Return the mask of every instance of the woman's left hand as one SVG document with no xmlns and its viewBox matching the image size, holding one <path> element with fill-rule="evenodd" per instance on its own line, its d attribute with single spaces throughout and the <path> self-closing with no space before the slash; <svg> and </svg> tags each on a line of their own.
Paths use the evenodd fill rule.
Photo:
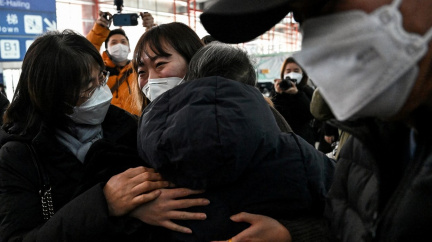
<svg viewBox="0 0 432 242">
<path fill-rule="evenodd" d="M 110 178 L 104 187 L 103 190 L 107 203 L 109 214 L 111 216 L 122 216 L 128 213 L 142 204 L 153 200 L 161 194 L 159 189 L 164 188 L 169 186 L 169 182 L 163 180 L 160 174 L 155 172 L 154 169 L 143 167 L 138 167 L 134 168 L 131 168 Z"/>
<path fill-rule="evenodd" d="M 164 227 L 171 230 L 184 233 L 192 233 L 191 229 L 179 225 L 172 222 L 171 220 L 202 220 L 206 219 L 206 214 L 202 213 L 195 213 L 177 210 L 197 206 L 205 206 L 209 204 L 209 200 L 201 198 L 183 199 L 178 199 L 194 194 L 199 194 L 203 192 L 184 188 L 174 188 L 172 189 L 160 189 L 161 193 L 159 197 L 152 201 L 141 205 L 130 213 L 130 216 L 139 219 L 147 224 Z"/>
</svg>

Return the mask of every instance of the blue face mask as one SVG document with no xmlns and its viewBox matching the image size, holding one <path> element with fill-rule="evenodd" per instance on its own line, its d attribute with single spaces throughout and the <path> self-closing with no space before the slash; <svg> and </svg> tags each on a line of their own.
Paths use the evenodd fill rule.
<svg viewBox="0 0 432 242">
<path fill-rule="evenodd" d="M 318 87 L 337 119 L 342 120 L 352 119 L 360 117 L 374 117 L 387 118 L 397 114 L 409 96 L 418 74 L 417 62 L 424 56 L 428 49 L 428 43 L 432 38 L 432 28 L 424 37 L 413 33 L 407 33 L 402 27 L 402 17 L 398 8 L 402 0 L 396 0 L 390 5 L 384 6 L 369 14 L 361 11 L 348 11 L 305 21 L 302 27 L 303 37 L 302 50 L 294 55 L 296 60 L 308 73 L 310 77 Z"/>
<path fill-rule="evenodd" d="M 74 106 L 72 114 L 68 115 L 75 123 L 82 124 L 96 125 L 102 123 L 105 117 L 109 107 L 112 98 L 112 94 L 110 89 L 107 85 L 103 85 L 105 86 L 98 87 L 93 94 L 89 99 L 79 106 Z"/>
</svg>

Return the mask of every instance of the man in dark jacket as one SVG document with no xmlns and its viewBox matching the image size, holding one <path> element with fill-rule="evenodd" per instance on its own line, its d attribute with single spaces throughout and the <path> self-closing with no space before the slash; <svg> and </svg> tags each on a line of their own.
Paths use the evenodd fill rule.
<svg viewBox="0 0 432 242">
<path fill-rule="evenodd" d="M 336 239 L 344 241 L 424 241 L 429 239 L 432 216 L 431 164 L 432 156 L 431 128 L 432 106 L 432 76 L 431 72 L 432 52 L 430 45 L 432 34 L 431 1 L 385 0 L 268 0 L 242 6 L 241 1 L 221 0 L 201 15 L 202 23 L 210 34 L 221 41 L 236 43 L 248 41 L 261 34 L 278 22 L 290 11 L 294 12 L 295 19 L 301 23 L 303 34 L 302 50 L 295 57 L 320 89 L 336 118 L 340 121 L 339 127 L 350 132 L 352 136 L 342 148 L 336 170 L 334 183 L 328 195 L 327 214 Z"/>
</svg>

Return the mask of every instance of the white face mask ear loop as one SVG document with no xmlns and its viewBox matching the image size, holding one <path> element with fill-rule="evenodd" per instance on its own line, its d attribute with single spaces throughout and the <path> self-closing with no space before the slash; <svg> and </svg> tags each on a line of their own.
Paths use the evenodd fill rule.
<svg viewBox="0 0 432 242">
<path fill-rule="evenodd" d="M 176 85 L 179 85 L 183 83 L 184 83 L 186 75 L 184 76 L 183 77 L 179 83 Z"/>
<path fill-rule="evenodd" d="M 393 0 L 392 4 L 391 4 L 394 8 L 399 9 L 400 5 L 402 2 L 402 0 Z"/>
<path fill-rule="evenodd" d="M 424 37 L 426 40 L 427 45 L 432 39 L 432 26 L 426 33 L 424 36 Z"/>
</svg>

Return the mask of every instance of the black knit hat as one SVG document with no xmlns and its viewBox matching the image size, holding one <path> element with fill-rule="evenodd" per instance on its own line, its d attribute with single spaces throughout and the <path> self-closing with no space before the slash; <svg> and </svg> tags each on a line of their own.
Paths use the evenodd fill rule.
<svg viewBox="0 0 432 242">
<path fill-rule="evenodd" d="M 201 22 L 209 34 L 221 42 L 230 43 L 240 43 L 250 41 L 264 33 L 279 22 L 290 12 L 294 10 L 299 10 L 301 5 L 308 5 L 309 7 L 327 2 L 327 0 L 218 0 L 200 15 Z"/>
<path fill-rule="evenodd" d="M 126 34 L 123 29 L 117 29 L 110 31 L 110 32 L 108 36 L 105 41 L 105 48 L 107 48 L 108 43 L 111 36 L 113 35 L 120 34 L 124 36 L 125 36 L 125 37 L 129 42 L 128 36 L 127 38 Z"/>
</svg>

